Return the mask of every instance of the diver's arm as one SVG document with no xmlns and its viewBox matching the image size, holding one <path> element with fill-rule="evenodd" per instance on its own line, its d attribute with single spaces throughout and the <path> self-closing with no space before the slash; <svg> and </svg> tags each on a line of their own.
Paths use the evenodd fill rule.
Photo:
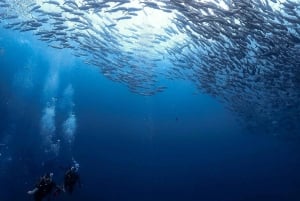
<svg viewBox="0 0 300 201">
<path fill-rule="evenodd" d="M 29 190 L 27 193 L 30 195 L 35 194 L 38 190 L 37 186 L 36 188 L 32 189 L 34 190 Z"/>
<path fill-rule="evenodd" d="M 57 191 L 64 191 L 64 190 L 63 186 L 55 185 L 56 192 Z"/>
</svg>

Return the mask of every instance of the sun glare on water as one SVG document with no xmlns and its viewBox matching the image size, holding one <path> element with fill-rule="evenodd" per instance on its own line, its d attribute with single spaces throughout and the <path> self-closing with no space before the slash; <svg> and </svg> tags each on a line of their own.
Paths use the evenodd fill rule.
<svg viewBox="0 0 300 201">
<path fill-rule="evenodd" d="M 137 11 L 131 12 L 131 15 L 123 11 L 109 12 L 112 9 L 117 9 L 117 3 L 112 2 L 107 4 L 111 6 L 103 9 L 99 12 L 86 12 L 85 17 L 89 19 L 92 23 L 94 30 L 103 31 L 103 27 L 109 27 L 108 29 L 112 31 L 112 35 L 116 33 L 120 36 L 118 42 L 123 45 L 124 51 L 130 50 L 133 46 L 136 48 L 144 48 L 153 43 L 157 37 L 166 34 L 165 30 L 169 28 L 176 30 L 176 26 L 173 21 L 175 16 L 175 12 L 164 12 L 163 10 L 147 7 L 143 3 L 141 0 L 131 0 L 133 1 L 120 6 L 124 7 L 137 9 Z M 185 35 L 179 32 L 171 34 L 166 41 L 160 41 L 160 45 L 161 49 L 165 49 L 165 47 L 172 47 L 177 43 L 185 39 Z M 50 12 L 58 12 L 56 5 L 47 4 L 42 0 L 36 0 L 37 3 L 42 6 L 43 9 Z M 75 0 L 76 4 L 80 6 L 84 5 L 84 1 L 80 0 Z M 76 25 L 72 22 L 65 22 L 70 27 Z M 60 5 L 64 5 L 64 0 L 56 0 Z M 126 42 L 126 37 L 130 41 L 134 41 L 134 44 Z M 160 7 L 161 2 L 154 2 Z M 67 15 L 67 17 L 72 17 Z"/>
<path fill-rule="evenodd" d="M 131 0 L 130 3 L 119 5 L 119 3 L 114 1 L 106 3 L 110 7 L 106 7 L 97 11 L 92 10 L 84 11 L 84 18 L 90 22 L 89 34 L 99 37 L 104 34 L 110 34 L 114 38 L 111 42 L 117 42 L 124 51 L 143 50 L 147 49 L 147 54 L 152 56 L 161 52 L 165 52 L 165 50 L 172 48 L 184 43 L 188 40 L 188 36 L 179 29 L 176 25 L 176 16 L 180 11 L 165 12 L 164 10 L 159 8 L 166 4 L 166 2 L 156 1 L 151 1 L 159 7 L 155 8 L 151 8 L 151 6 L 146 6 L 144 2 L 150 2 L 143 0 Z M 41 7 L 48 12 L 60 12 L 57 6 L 47 3 L 43 0 L 35 0 Z M 261 2 L 264 4 L 268 4 L 275 10 L 280 10 L 280 4 L 286 0 L 275 3 L 267 0 Z M 216 2 L 219 7 L 225 10 L 230 10 L 228 4 L 221 0 Z M 80 7 L 85 5 L 85 0 L 75 0 L 74 2 Z M 76 23 L 66 20 L 65 24 L 66 24 L 71 28 L 76 27 Z M 131 12 L 127 12 L 121 9 L 119 11 L 117 7 L 125 7 L 129 9 L 135 10 Z M 70 18 L 74 17 L 67 13 L 63 13 L 63 17 Z M 65 0 L 55 0 L 61 5 L 65 4 Z M 199 0 L 197 1 L 205 3 L 213 1 L 207 0 Z M 157 53 L 157 49 L 162 51 Z M 90 30 L 96 31 L 94 33 L 90 31 Z M 85 31 L 83 30 L 74 30 L 77 31 Z M 165 40 L 161 40 L 163 36 Z"/>
</svg>

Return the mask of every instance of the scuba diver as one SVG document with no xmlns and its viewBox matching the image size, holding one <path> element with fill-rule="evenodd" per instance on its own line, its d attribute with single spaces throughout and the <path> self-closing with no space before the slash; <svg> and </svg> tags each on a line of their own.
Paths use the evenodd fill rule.
<svg viewBox="0 0 300 201">
<path fill-rule="evenodd" d="M 52 178 L 53 178 L 53 173 L 48 173 L 41 177 L 39 181 L 33 190 L 29 190 L 27 193 L 30 195 L 34 195 L 34 200 L 37 201 L 42 201 L 43 199 L 44 198 L 48 196 L 48 200 L 52 199 L 51 198 L 52 192 L 54 196 L 57 196 L 62 190 L 61 188 L 56 185 Z"/>
<path fill-rule="evenodd" d="M 81 187 L 80 176 L 78 172 L 79 166 L 79 164 L 77 163 L 75 163 L 74 166 L 70 167 L 66 172 L 64 176 L 64 181 L 63 188 L 64 192 L 68 192 L 69 194 L 73 194 L 72 193 L 74 189 L 75 184 L 78 183 L 79 187 Z"/>
</svg>

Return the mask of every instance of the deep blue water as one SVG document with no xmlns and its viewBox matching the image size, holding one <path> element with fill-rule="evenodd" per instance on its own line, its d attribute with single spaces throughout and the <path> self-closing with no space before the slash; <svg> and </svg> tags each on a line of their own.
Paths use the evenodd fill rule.
<svg viewBox="0 0 300 201">
<path fill-rule="evenodd" d="M 150 97 L 145 97 L 132 93 L 123 85 L 104 78 L 95 67 L 86 65 L 66 51 L 53 50 L 34 39 L 30 35 L 11 32 L 1 29 L 0 42 L 0 120 L 0 154 L 0 201 L 31 200 L 33 198 L 25 193 L 35 185 L 39 176 L 48 171 L 54 171 L 56 183 L 61 183 L 63 175 L 62 167 L 69 166 L 73 157 L 80 165 L 80 171 L 83 185 L 81 189 L 77 188 L 72 196 L 62 195 L 55 200 L 152 201 L 267 201 L 300 200 L 300 160 L 299 141 L 278 139 L 272 136 L 257 132 L 253 133 L 245 130 L 237 120 L 236 116 L 228 111 L 225 106 L 212 97 L 202 94 L 195 94 L 196 89 L 186 81 L 169 81 L 167 91 Z M 42 119 L 46 108 L 55 109 L 54 122 L 55 130 L 51 133 L 53 141 L 61 139 L 59 152 L 45 151 L 49 145 L 45 141 L 42 128 Z M 65 139 L 64 123 L 71 112 L 75 115 L 76 123 L 72 144 Z M 74 91 L 68 97 L 65 92 L 69 85 Z"/>
</svg>

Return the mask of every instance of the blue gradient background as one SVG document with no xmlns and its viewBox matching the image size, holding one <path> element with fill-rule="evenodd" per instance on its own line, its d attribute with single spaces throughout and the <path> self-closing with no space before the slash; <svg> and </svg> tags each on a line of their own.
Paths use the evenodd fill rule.
<svg viewBox="0 0 300 201">
<path fill-rule="evenodd" d="M 226 110 L 226 106 L 220 103 L 215 99 L 204 94 L 195 94 L 196 89 L 186 81 L 171 81 L 167 83 L 169 87 L 165 92 L 151 97 L 145 97 L 131 93 L 125 86 L 111 81 L 102 76 L 97 68 L 83 64 L 79 59 L 73 58 L 68 51 L 60 51 L 51 49 L 28 34 L 20 34 L 0 29 L 0 47 L 4 50 L 0 57 L 0 140 L 7 139 L 8 145 L 0 147 L 0 201 L 33 200 L 26 192 L 33 187 L 38 177 L 47 171 L 54 171 L 56 183 L 61 183 L 63 175 L 62 166 L 67 166 L 73 157 L 79 162 L 83 186 L 72 195 L 62 195 L 55 200 L 128 201 L 281 201 L 287 200 L 294 201 L 300 200 L 300 154 L 298 141 L 280 140 L 262 133 L 251 133 L 244 130 L 235 115 Z M 45 95 L 43 88 L 51 66 L 56 61 L 54 55 L 61 55 L 58 64 L 60 71 L 56 98 L 61 101 L 63 90 L 71 83 L 74 89 L 74 113 L 77 119 L 77 126 L 74 143 L 70 149 L 62 144 L 59 157 L 44 153 L 41 144 L 40 121 L 45 103 Z M 58 138 L 63 134 L 61 126 L 67 115 L 63 108 L 58 107 L 56 114 L 56 134 Z M 15 82 L 17 74 L 30 71 L 33 85 L 27 88 L 21 84 Z M 35 68 L 25 69 L 28 58 L 35 64 Z"/>
</svg>

